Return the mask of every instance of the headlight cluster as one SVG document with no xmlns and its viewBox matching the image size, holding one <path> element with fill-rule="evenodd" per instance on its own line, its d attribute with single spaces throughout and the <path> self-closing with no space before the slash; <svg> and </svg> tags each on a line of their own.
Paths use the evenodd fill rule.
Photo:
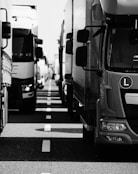
<svg viewBox="0 0 138 174">
<path fill-rule="evenodd" d="M 107 122 L 103 121 L 101 124 L 101 126 L 102 130 L 107 131 L 125 131 L 127 128 L 125 124 L 123 123 Z"/>
<path fill-rule="evenodd" d="M 31 84 L 27 84 L 29 85 L 22 85 L 22 91 L 25 92 L 29 92 L 33 90 L 33 85 Z"/>
</svg>

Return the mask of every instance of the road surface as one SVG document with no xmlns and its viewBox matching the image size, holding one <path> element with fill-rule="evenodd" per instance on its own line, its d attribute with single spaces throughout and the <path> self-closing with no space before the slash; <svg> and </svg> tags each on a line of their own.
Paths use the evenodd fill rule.
<svg viewBox="0 0 138 174">
<path fill-rule="evenodd" d="M 42 90 L 38 90 L 37 95 L 37 105 L 36 110 L 33 114 L 27 113 L 21 113 L 17 110 L 9 111 L 9 116 L 8 123 L 4 129 L 1 135 L 0 142 L 0 174 L 138 174 L 138 162 L 137 147 L 133 148 L 129 147 L 109 147 L 97 148 L 90 144 L 84 144 L 82 136 L 82 124 L 78 121 L 73 121 L 67 112 L 67 108 L 62 105 L 58 91 L 58 89 L 54 81 L 50 79 Z"/>
</svg>

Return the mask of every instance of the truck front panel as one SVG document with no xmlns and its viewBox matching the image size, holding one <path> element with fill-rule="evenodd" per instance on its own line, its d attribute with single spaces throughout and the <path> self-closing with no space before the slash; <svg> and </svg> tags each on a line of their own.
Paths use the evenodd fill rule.
<svg viewBox="0 0 138 174">
<path fill-rule="evenodd" d="M 138 112 L 138 79 L 137 74 L 127 73 L 121 73 L 111 72 L 107 71 L 105 74 L 105 81 L 101 84 L 100 97 L 100 102 L 98 103 L 100 106 L 100 113 L 98 117 L 99 118 L 98 123 L 99 121 L 99 136 L 101 140 L 100 141 L 115 143 L 128 143 L 126 144 L 134 143 L 138 143 L 138 116 L 137 118 Z"/>
<path fill-rule="evenodd" d="M 103 74 L 100 87 L 100 102 L 97 103 L 97 106 L 100 110 L 98 118 L 99 130 L 100 141 L 115 143 L 124 143 L 129 144 L 134 143 L 138 143 L 138 116 L 137 118 L 138 112 L 138 51 L 137 28 L 138 30 L 137 21 L 137 16 L 121 16 L 110 16 L 110 21 L 108 24 L 105 36 L 106 40 L 104 47 L 105 53 L 105 57 L 103 63 L 104 67 L 103 68 Z"/>
</svg>

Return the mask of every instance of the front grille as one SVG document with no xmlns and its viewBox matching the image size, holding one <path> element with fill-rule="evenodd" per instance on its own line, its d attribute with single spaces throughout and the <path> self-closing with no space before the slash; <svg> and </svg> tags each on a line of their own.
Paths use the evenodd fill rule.
<svg viewBox="0 0 138 174">
<path fill-rule="evenodd" d="M 130 90 L 121 89 L 121 93 L 122 101 L 124 109 L 124 110 L 126 117 L 127 120 L 129 125 L 133 131 L 137 134 L 138 134 L 138 105 L 127 104 L 125 100 L 125 94 L 128 93 L 138 93 L 138 90 L 132 90 L 128 89 Z"/>
</svg>

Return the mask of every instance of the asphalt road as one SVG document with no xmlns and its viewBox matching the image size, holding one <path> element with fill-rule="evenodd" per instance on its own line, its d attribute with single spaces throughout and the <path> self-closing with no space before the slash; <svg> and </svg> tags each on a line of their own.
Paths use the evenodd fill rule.
<svg viewBox="0 0 138 174">
<path fill-rule="evenodd" d="M 61 104 L 60 96 L 59 96 L 57 87 L 53 81 L 49 80 L 46 84 L 45 89 L 37 91 L 37 105 L 36 110 L 33 114 L 27 113 L 21 113 L 17 110 L 9 111 L 9 118 L 8 123 L 4 129 L 1 135 L 0 142 L 0 174 L 131 174 L 138 174 L 138 157 L 137 153 L 138 149 L 137 147 L 129 147 L 125 146 L 121 147 L 117 146 L 108 146 L 96 147 L 91 144 L 87 144 L 83 142 L 82 133 L 82 126 L 79 121 L 75 121 L 71 119 L 67 112 L 67 108 Z"/>
</svg>

